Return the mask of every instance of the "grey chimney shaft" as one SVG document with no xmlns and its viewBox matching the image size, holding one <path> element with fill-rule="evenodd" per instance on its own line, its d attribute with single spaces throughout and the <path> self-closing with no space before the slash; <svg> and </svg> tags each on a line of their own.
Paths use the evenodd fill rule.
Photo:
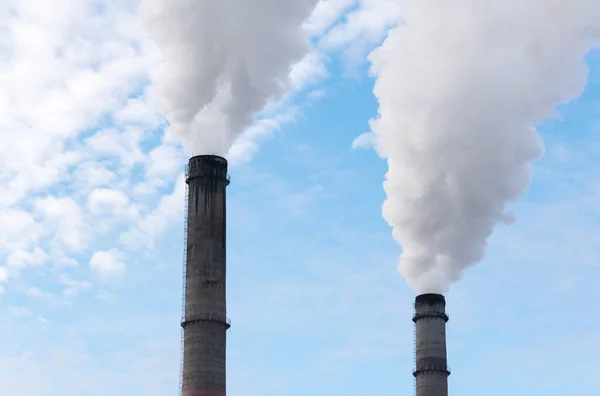
<svg viewBox="0 0 600 396">
<path fill-rule="evenodd" d="M 445 297 L 438 294 L 424 294 L 416 297 L 415 302 L 415 313 L 413 319 L 415 326 L 415 347 L 416 367 L 413 373 L 416 380 L 416 396 L 448 396 L 448 378 L 450 371 L 447 364 L 446 341 L 445 325 L 449 319 L 445 312 Z"/>
<path fill-rule="evenodd" d="M 227 172 L 227 162 L 225 158 L 211 155 L 203 155 L 190 158 L 186 174 L 186 181 L 188 188 L 187 241 L 184 312 L 182 320 L 183 338 L 182 396 L 226 396 L 226 332 L 230 325 L 226 312 L 226 187 L 229 183 Z"/>
</svg>

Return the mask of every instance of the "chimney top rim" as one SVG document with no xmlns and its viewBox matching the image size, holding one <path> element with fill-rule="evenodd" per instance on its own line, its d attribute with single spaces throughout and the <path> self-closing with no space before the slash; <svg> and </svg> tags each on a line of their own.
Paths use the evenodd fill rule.
<svg viewBox="0 0 600 396">
<path fill-rule="evenodd" d="M 224 157 L 220 155 L 212 154 L 204 154 L 200 155 L 197 155 L 191 156 L 189 160 L 190 162 L 193 160 L 204 158 L 207 159 L 218 159 L 227 162 L 227 159 Z"/>
<path fill-rule="evenodd" d="M 421 304 L 421 303 L 433 305 L 434 304 L 445 304 L 445 298 L 442 294 L 432 293 L 424 293 L 426 294 L 421 294 L 417 296 L 416 295 L 415 302 L 417 304 Z"/>
</svg>

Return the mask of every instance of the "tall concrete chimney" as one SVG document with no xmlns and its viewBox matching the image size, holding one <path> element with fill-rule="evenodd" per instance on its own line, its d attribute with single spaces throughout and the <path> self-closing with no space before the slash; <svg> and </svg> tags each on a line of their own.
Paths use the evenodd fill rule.
<svg viewBox="0 0 600 396">
<path fill-rule="evenodd" d="M 183 329 L 183 357 L 181 391 L 183 396 L 226 396 L 226 331 L 230 326 L 230 322 L 226 315 L 226 187 L 229 183 L 227 172 L 227 159 L 212 155 L 202 155 L 190 158 L 186 173 L 186 181 L 188 185 L 187 214 L 187 225 L 184 303 L 181 325 Z"/>
<path fill-rule="evenodd" d="M 443 295 L 435 294 L 423 294 L 416 297 L 415 302 L 415 312 L 413 319 L 415 326 L 415 360 L 416 366 L 413 374 L 416 380 L 416 396 L 448 396 L 448 378 L 450 371 L 447 364 L 446 337 L 445 327 L 449 318 L 445 312 L 446 301 Z"/>
</svg>

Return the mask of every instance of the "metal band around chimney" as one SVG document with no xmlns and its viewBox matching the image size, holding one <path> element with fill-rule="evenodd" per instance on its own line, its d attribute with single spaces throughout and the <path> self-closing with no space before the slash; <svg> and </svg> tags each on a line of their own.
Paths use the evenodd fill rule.
<svg viewBox="0 0 600 396">
<path fill-rule="evenodd" d="M 443 322 L 447 322 L 449 321 L 449 317 L 447 314 L 433 311 L 429 311 L 429 312 L 418 313 L 414 315 L 412 320 L 416 323 L 418 320 L 428 318 L 437 319 L 441 319 L 445 321 Z"/>
<path fill-rule="evenodd" d="M 202 322 L 213 322 L 220 323 L 226 326 L 227 330 L 231 327 L 231 323 L 230 319 L 225 316 L 212 313 L 207 314 L 194 315 L 187 318 L 181 322 L 181 327 L 184 328 L 191 325 Z"/>
</svg>

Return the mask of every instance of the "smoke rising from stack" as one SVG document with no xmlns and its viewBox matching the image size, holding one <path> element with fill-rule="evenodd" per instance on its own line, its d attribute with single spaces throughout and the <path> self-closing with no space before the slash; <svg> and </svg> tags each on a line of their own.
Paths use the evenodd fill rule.
<svg viewBox="0 0 600 396">
<path fill-rule="evenodd" d="M 521 197 L 530 183 L 532 163 L 542 156 L 544 147 L 535 129 L 545 118 L 558 116 L 556 106 L 579 98 L 586 84 L 588 72 L 585 56 L 598 42 L 600 35 L 600 3 L 596 0 L 508 0 L 497 2 L 466 0 L 397 0 L 404 20 L 370 56 L 372 72 L 377 77 L 374 92 L 380 104 L 378 119 L 370 121 L 377 150 L 387 158 L 389 168 L 384 186 L 387 196 L 383 208 L 383 216 L 393 228 L 393 235 L 403 248 L 399 269 L 417 293 L 445 293 L 452 282 L 459 279 L 463 270 L 483 259 L 487 241 L 496 223 L 514 221 L 513 216 L 506 211 L 507 205 Z"/>
<path fill-rule="evenodd" d="M 170 133 L 182 140 L 187 150 L 194 154 L 212 154 L 225 155 L 236 137 L 255 121 L 255 116 L 263 109 L 269 100 L 277 100 L 289 89 L 289 69 L 304 56 L 310 48 L 306 42 L 302 24 L 312 11 L 318 0 L 261 0 L 245 1 L 223 0 L 141 0 L 140 10 L 147 30 L 163 54 L 163 68 L 159 86 L 163 102 L 163 111 L 170 123 Z"/>
</svg>

